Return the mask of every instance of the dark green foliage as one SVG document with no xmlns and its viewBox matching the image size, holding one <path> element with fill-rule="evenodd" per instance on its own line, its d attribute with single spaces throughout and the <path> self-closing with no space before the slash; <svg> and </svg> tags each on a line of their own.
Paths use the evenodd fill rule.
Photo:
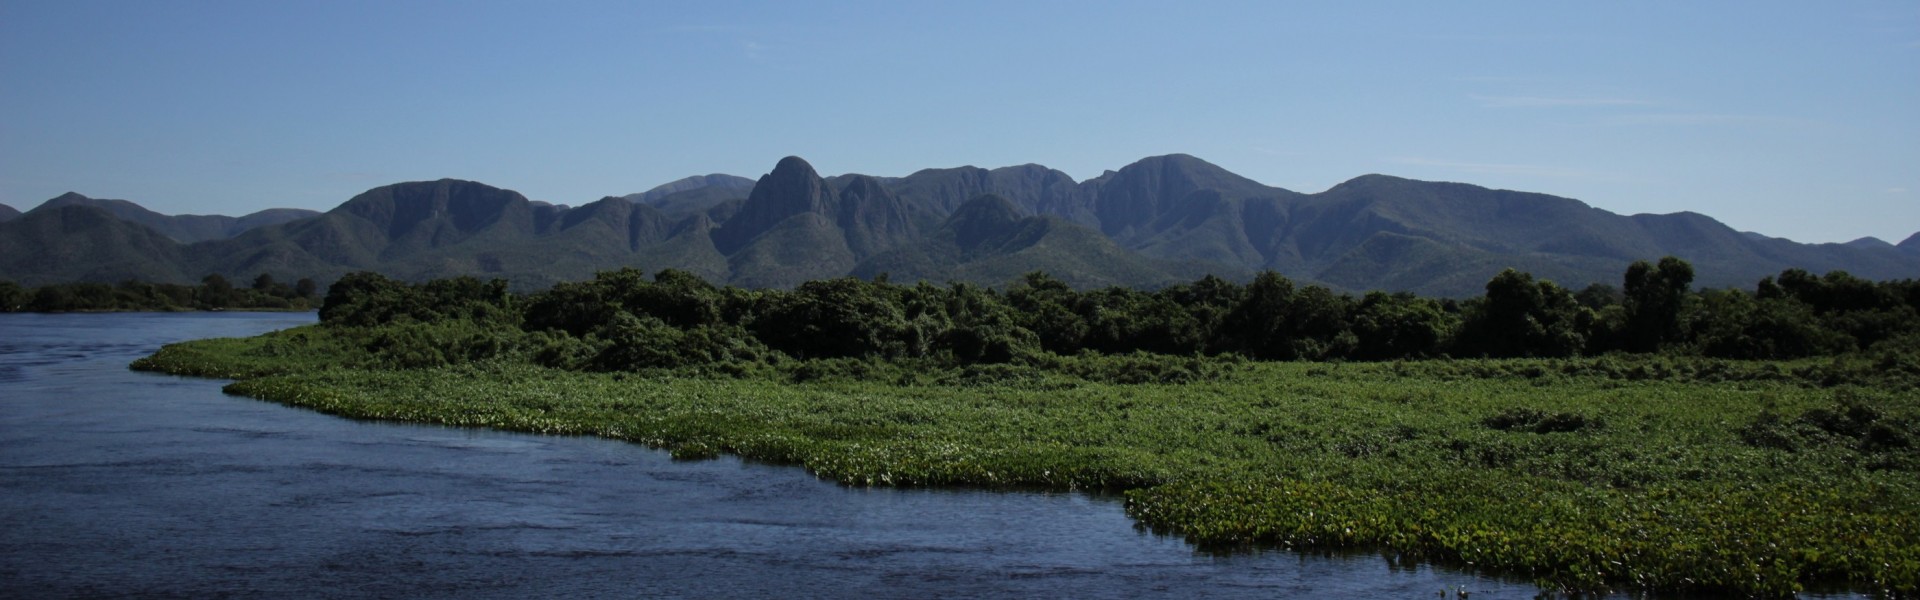
<svg viewBox="0 0 1920 600">
<path fill-rule="evenodd" d="M 1294 290 L 1292 282 L 1278 273 L 1267 271 L 1259 274 L 1246 288 L 1241 300 L 1222 320 L 1228 348 L 1250 357 L 1282 360 L 1294 358 L 1293 332 L 1288 326 L 1287 320 L 1293 311 Z"/>
<path fill-rule="evenodd" d="M 755 334 L 769 346 L 799 358 L 902 356 L 906 351 L 905 336 L 907 325 L 903 311 L 889 300 L 882 285 L 851 278 L 808 282 L 789 292 L 769 292 L 763 298 L 751 327 Z"/>
<path fill-rule="evenodd" d="M 1588 331 L 1594 315 L 1575 301 L 1571 293 L 1549 281 L 1535 281 L 1531 275 L 1507 269 L 1487 283 L 1485 296 L 1467 316 L 1458 346 L 1464 353 L 1493 357 L 1559 357 L 1572 356 L 1584 348 Z"/>
<path fill-rule="evenodd" d="M 956 284 L 943 292 L 933 288 L 928 289 L 944 299 L 943 314 L 950 324 L 946 330 L 935 335 L 935 344 L 951 353 L 951 359 L 962 364 L 981 363 L 1005 363 L 1040 350 L 1039 338 L 1030 330 L 1020 327 L 1007 304 L 989 290 L 966 284 Z"/>
<path fill-rule="evenodd" d="M 1157 356 L 1142 351 L 1129 354 L 1113 355 L 1089 355 L 1069 358 L 1049 357 L 1036 362 L 1042 369 L 1068 374 L 1085 380 L 1127 385 L 1148 384 L 1179 384 L 1218 379 L 1231 373 L 1242 362 L 1232 355 L 1222 358 L 1180 357 Z"/>
<path fill-rule="evenodd" d="M 1078 354 L 1199 356 L 1233 354 L 1261 360 L 1384 361 L 1450 356 L 1561 357 L 1652 347 L 1666 354 L 1748 359 L 1785 359 L 1860 353 L 1877 367 L 1862 371 L 1854 360 L 1821 376 L 1849 382 L 1876 369 L 1894 378 L 1920 360 L 1920 313 L 1908 299 L 1920 298 L 1912 281 L 1862 284 L 1843 275 L 1818 279 L 1785 273 L 1786 286 L 1764 279 L 1756 293 L 1728 290 L 1687 291 L 1687 264 L 1671 258 L 1633 268 L 1624 304 L 1606 304 L 1607 289 L 1589 288 L 1582 299 L 1553 283 L 1510 269 L 1488 281 L 1486 296 L 1465 303 L 1375 292 L 1358 299 L 1316 285 L 1299 288 L 1279 273 L 1265 272 L 1244 286 L 1213 276 L 1151 292 L 1113 287 L 1080 292 L 1043 273 L 1031 273 L 1005 294 L 967 283 L 901 285 L 847 278 L 809 282 L 789 291 L 717 287 L 689 273 L 666 269 L 650 281 L 637 269 L 621 269 L 524 297 L 509 294 L 505 282 L 457 278 L 412 285 L 367 273 L 349 274 L 334 285 L 320 317 L 327 324 L 358 327 L 457 320 L 517 328 L 535 335 L 524 350 L 542 364 L 571 369 L 616 370 L 695 367 L 752 372 L 786 359 L 931 360 L 945 366 L 1021 362 L 1040 354 Z M 78 286 L 40 292 L 27 303 L 110 304 L 116 291 L 101 286 Z M 265 276 L 255 280 L 255 288 L 286 289 Z M 1790 289 L 1826 304 L 1824 313 Z M 1666 373 L 1627 373 L 1626 378 L 1665 377 Z"/>
<path fill-rule="evenodd" d="M 522 346 L 518 330 L 496 328 L 461 319 L 435 322 L 401 322 L 373 329 L 362 338 L 365 349 L 375 365 L 387 368 L 413 369 L 463 364 L 496 358 L 513 352 Z"/>
<path fill-rule="evenodd" d="M 15 282 L 7 280 L 0 280 L 0 312 L 13 312 L 23 309 L 30 295 L 28 291 Z"/>
<path fill-rule="evenodd" d="M 1481 423 L 1488 428 L 1504 431 L 1539 433 L 1537 434 L 1572 432 L 1601 427 L 1602 422 L 1574 412 L 1558 412 L 1550 413 L 1536 408 L 1524 407 L 1517 407 L 1503 410 L 1482 420 Z"/>
<path fill-rule="evenodd" d="M 319 314 L 322 323 L 350 326 L 368 326 L 392 323 L 412 309 L 411 289 L 403 283 L 372 272 L 356 272 L 343 277 L 331 286 Z"/>
<path fill-rule="evenodd" d="M 1447 312 L 1439 302 L 1406 294 L 1389 294 L 1374 292 L 1368 294 L 1359 305 L 1354 316 L 1353 329 L 1358 344 L 1353 357 L 1364 360 L 1387 360 L 1405 358 L 1425 358 L 1439 354 L 1442 342 L 1450 339 L 1458 325 L 1458 316 Z"/>
<path fill-rule="evenodd" d="M 235 291 L 231 283 L 219 274 L 211 274 L 204 277 L 198 295 L 201 303 L 212 308 L 218 309 L 225 308 L 232 302 Z"/>
<path fill-rule="evenodd" d="M 1820 321 L 1806 304 L 1783 297 L 1757 297 L 1738 290 L 1720 290 L 1701 293 L 1690 325 L 1697 349 L 1707 356 L 1746 359 L 1785 359 L 1834 354 L 1852 349 L 1856 345 L 1850 336 L 1821 326 Z"/>
<path fill-rule="evenodd" d="M 1883 403 L 1866 400 L 1848 391 L 1836 393 L 1832 404 L 1807 409 L 1795 418 L 1787 418 L 1771 410 L 1762 411 L 1738 431 L 1741 441 L 1756 447 L 1791 452 L 1816 452 L 1835 449 L 1848 452 L 1871 469 L 1920 469 L 1920 416 L 1910 412 L 1898 413 Z"/>
<path fill-rule="evenodd" d="M 1021 327 L 1035 333 L 1043 350 L 1061 354 L 1071 354 L 1083 350 L 1089 330 L 1088 322 L 1077 311 L 1079 294 L 1063 282 L 1039 272 L 1026 274 L 1019 286 L 1014 287 L 1006 296 L 1014 311 Z"/>
<path fill-rule="evenodd" d="M 457 320 L 463 320 L 485 325 L 517 325 L 522 317 L 515 307 L 516 299 L 508 292 L 505 280 L 485 282 L 469 277 L 436 280 L 420 285 L 410 285 L 368 271 L 348 274 L 331 287 L 319 314 L 322 324 L 363 327 L 413 322 L 427 323 Z"/>
<path fill-rule="evenodd" d="M 1600 311 L 1608 307 L 1622 305 L 1626 300 L 1626 296 L 1618 289 L 1606 284 L 1596 282 L 1588 285 L 1575 295 L 1577 301 L 1583 306 L 1595 311 Z"/>
<path fill-rule="evenodd" d="M 225 310 L 308 310 L 317 299 L 295 295 L 282 284 L 265 290 L 234 287 L 222 277 L 210 275 L 198 286 L 126 280 L 114 285 L 86 282 L 50 285 L 28 289 L 6 281 L 0 281 L 0 312 L 156 311 Z"/>
<path fill-rule="evenodd" d="M 631 371 L 647 369 L 662 369 L 719 364 L 761 362 L 770 358 L 769 350 L 737 327 L 700 325 L 689 329 L 679 329 L 653 316 L 622 312 L 616 314 L 614 319 L 593 334 L 601 350 L 585 364 L 589 369 L 608 371 Z"/>
<path fill-rule="evenodd" d="M 1655 352 L 1668 342 L 1681 338 L 1680 319 L 1681 311 L 1694 276 L 1693 267 L 1686 262 L 1670 256 L 1661 260 L 1657 267 L 1641 260 L 1631 264 L 1625 274 L 1625 301 L 1626 319 L 1624 337 L 1628 351 Z"/>
</svg>

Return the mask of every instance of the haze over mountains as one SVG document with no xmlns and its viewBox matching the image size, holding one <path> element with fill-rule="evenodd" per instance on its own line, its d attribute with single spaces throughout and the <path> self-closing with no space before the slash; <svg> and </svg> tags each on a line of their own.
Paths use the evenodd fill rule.
<svg viewBox="0 0 1920 600">
<path fill-rule="evenodd" d="M 926 169 L 904 177 L 820 176 L 805 160 L 789 156 L 757 180 L 718 174 L 685 178 L 644 192 L 573 207 L 534 202 L 513 191 L 460 180 L 399 183 L 370 190 L 325 213 L 280 209 L 239 217 L 157 215 L 130 202 L 64 195 L 15 218 L 0 206 L 0 277 L 31 285 L 67 281 L 195 281 L 208 272 L 244 279 L 265 271 L 285 281 L 308 276 L 324 281 L 361 269 L 409 279 L 462 275 L 506 278 L 527 289 L 627 265 L 650 271 L 679 267 L 716 282 L 768 288 L 845 275 L 1004 284 L 1026 272 L 1042 269 L 1077 286 L 1156 286 L 1212 274 L 1240 280 L 1268 268 L 1298 280 L 1354 291 L 1380 289 L 1452 296 L 1476 295 L 1497 272 L 1511 266 L 1574 288 L 1598 281 L 1616 285 L 1629 262 L 1674 254 L 1695 264 L 1699 286 L 1745 286 L 1784 269 L 1843 270 L 1875 280 L 1920 276 L 1920 232 L 1896 245 L 1869 238 L 1843 244 L 1805 244 L 1738 231 L 1695 213 L 1622 216 L 1555 196 L 1373 175 L 1359 177 L 1314 195 L 1259 184 L 1192 156 L 1153 156 L 1082 182 L 1044 166 Z"/>
</svg>

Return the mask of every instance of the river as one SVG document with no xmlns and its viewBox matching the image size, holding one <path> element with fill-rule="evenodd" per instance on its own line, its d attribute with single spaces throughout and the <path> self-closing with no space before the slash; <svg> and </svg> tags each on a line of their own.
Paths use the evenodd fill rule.
<svg viewBox="0 0 1920 600">
<path fill-rule="evenodd" d="M 1377 555 L 1325 556 L 1273 551 L 1215 555 L 1134 527 L 1117 499 L 1089 495 L 850 488 L 816 479 L 802 469 L 722 459 L 683 463 L 658 450 L 603 440 L 347 420 L 220 393 L 223 382 L 131 372 L 125 365 L 171 341 L 247 335 L 313 322 L 312 313 L 201 313 L 197 314 L 0 314 L 0 597 L 276 597 L 507 598 L 544 597 L 1412 597 L 1531 598 L 1540 592 L 1529 584 L 1427 565 L 1396 565 Z"/>
</svg>

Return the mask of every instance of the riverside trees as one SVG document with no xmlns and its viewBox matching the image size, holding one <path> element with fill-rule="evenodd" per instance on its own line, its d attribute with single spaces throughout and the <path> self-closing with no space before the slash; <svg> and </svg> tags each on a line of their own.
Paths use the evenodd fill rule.
<svg viewBox="0 0 1920 600">
<path fill-rule="evenodd" d="M 1794 269 L 1761 281 L 1755 290 L 1691 290 L 1692 267 L 1672 256 L 1654 263 L 1636 262 L 1624 273 L 1622 293 L 1581 292 L 1510 269 L 1489 280 L 1484 296 L 1461 301 L 1374 292 L 1357 298 L 1267 272 L 1244 285 L 1211 277 L 1150 292 L 1118 287 L 1078 291 L 1043 273 L 1031 273 L 1004 292 L 970 285 L 906 285 L 846 278 L 808 282 L 788 291 L 716 287 L 688 273 L 668 269 L 649 279 L 635 269 L 621 269 L 524 297 L 508 294 L 505 284 L 463 277 L 412 285 L 365 273 L 346 276 L 331 288 L 321 321 L 348 326 L 467 320 L 491 329 L 543 335 L 541 344 L 574 345 L 558 355 L 594 357 L 616 346 L 656 343 L 684 348 L 690 339 L 752 355 L 799 358 L 928 359 L 951 364 L 1002 363 L 1041 353 L 1071 355 L 1086 352 L 1188 356 L 1230 354 L 1265 360 L 1396 360 L 1441 357 L 1567 357 L 1617 352 L 1682 354 L 1726 358 L 1792 358 L 1852 352 L 1920 352 L 1920 284 L 1912 280 L 1870 282 L 1839 272 L 1816 276 Z M 588 360 L 577 364 L 608 368 L 700 362 L 698 356 L 731 357 L 741 353 L 709 349 L 681 359 L 661 359 L 679 350 L 665 348 L 652 359 Z"/>
</svg>

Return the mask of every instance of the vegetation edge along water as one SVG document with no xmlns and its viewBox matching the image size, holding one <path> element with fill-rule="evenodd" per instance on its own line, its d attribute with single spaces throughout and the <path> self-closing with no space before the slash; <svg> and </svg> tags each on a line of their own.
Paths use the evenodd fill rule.
<svg viewBox="0 0 1920 600">
<path fill-rule="evenodd" d="M 320 301 L 318 284 L 312 278 L 302 278 L 291 285 L 277 281 L 269 274 L 262 273 L 247 287 L 237 287 L 219 274 L 206 275 L 198 286 L 128 280 L 112 285 L 94 282 L 80 282 L 24 287 L 12 281 L 0 280 L 0 312 L 171 312 L 239 310 L 252 311 L 311 311 Z"/>
<path fill-rule="evenodd" d="M 843 484 L 1118 490 L 1140 524 L 1214 548 L 1266 543 L 1300 549 L 1361 548 L 1528 577 L 1553 590 L 1702 590 L 1775 597 L 1819 585 L 1911 596 L 1920 580 L 1920 379 L 1920 285 L 1788 272 L 1751 290 L 1689 290 L 1686 263 L 1671 259 L 1631 267 L 1621 291 L 1576 294 L 1509 270 L 1489 282 L 1487 296 L 1459 303 L 1380 293 L 1357 299 L 1265 274 L 1245 286 L 1210 278 L 1161 290 L 1073 290 L 1037 273 L 1008 290 L 839 279 L 778 291 L 715 287 L 685 273 L 618 271 L 521 297 L 502 283 L 460 278 L 410 285 L 371 274 L 349 275 L 330 289 L 318 324 L 249 338 L 177 343 L 135 363 L 137 369 L 236 379 L 227 391 L 350 417 L 616 438 L 670 449 L 681 459 L 725 454 L 800 465 Z"/>
</svg>

